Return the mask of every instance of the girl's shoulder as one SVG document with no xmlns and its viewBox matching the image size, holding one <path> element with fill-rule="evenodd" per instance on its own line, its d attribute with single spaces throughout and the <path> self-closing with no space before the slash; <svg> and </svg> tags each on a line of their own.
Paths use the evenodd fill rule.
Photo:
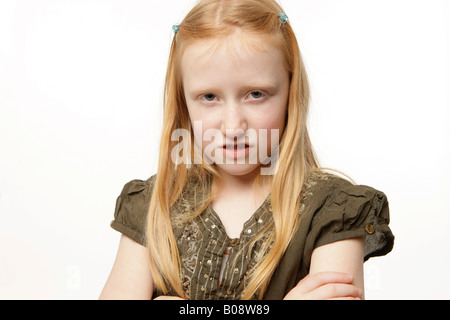
<svg viewBox="0 0 450 320">
<path fill-rule="evenodd" d="M 111 227 L 132 239 L 142 245 L 145 245 L 145 224 L 156 177 L 156 174 L 145 180 L 135 179 L 128 182 L 124 185 L 116 201 L 114 215 L 114 219 L 111 223 Z"/>
<path fill-rule="evenodd" d="M 299 225 L 293 238 L 271 282 L 266 299 L 281 299 L 288 292 L 279 288 L 285 288 L 289 289 L 309 273 L 312 253 L 318 247 L 335 242 L 348 239 L 363 237 L 365 245 L 364 250 L 364 260 L 377 256 L 385 255 L 392 250 L 394 242 L 394 236 L 389 226 L 389 208 L 386 195 L 381 191 L 369 186 L 357 184 L 334 174 L 322 172 L 313 172 L 305 180 L 302 194 Z M 291 274 L 291 278 L 286 278 L 285 274 Z"/>
<path fill-rule="evenodd" d="M 304 201 L 302 205 L 304 222 L 307 229 L 303 234 L 308 234 L 306 246 L 310 246 L 310 250 L 326 244 L 342 240 L 359 237 L 366 237 L 365 260 L 371 257 L 386 254 L 392 250 L 394 237 L 389 227 L 390 217 L 388 198 L 385 193 L 370 186 L 358 184 L 333 174 L 327 173 L 313 173 L 305 183 Z"/>
<path fill-rule="evenodd" d="M 134 179 L 128 182 L 124 185 L 120 195 L 130 195 L 140 193 L 142 193 L 142 195 L 146 195 L 151 194 L 156 178 L 156 173 L 146 180 Z"/>
<path fill-rule="evenodd" d="M 361 199 L 370 199 L 376 196 L 386 196 L 383 192 L 370 186 L 359 184 L 356 183 L 349 178 L 344 178 L 332 173 L 321 171 L 314 171 L 305 180 L 303 191 L 303 196 L 310 196 L 314 195 L 315 200 L 318 202 L 322 202 L 327 199 L 329 200 L 340 198 L 347 198 L 356 197 Z"/>
</svg>

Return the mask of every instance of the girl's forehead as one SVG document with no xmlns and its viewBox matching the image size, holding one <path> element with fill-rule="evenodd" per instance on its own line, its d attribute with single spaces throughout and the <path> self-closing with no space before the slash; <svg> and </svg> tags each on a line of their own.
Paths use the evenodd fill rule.
<svg viewBox="0 0 450 320">
<path fill-rule="evenodd" d="M 260 37 L 240 37 L 229 38 L 219 41 L 216 39 L 196 41 L 189 45 L 186 49 L 181 62 L 181 74 L 183 85 L 185 90 L 195 92 L 205 90 L 210 87 L 226 89 L 236 88 L 250 85 L 268 87 L 278 87 L 284 80 L 289 78 L 282 51 Z"/>
<path fill-rule="evenodd" d="M 239 28 L 236 28 L 236 30 L 228 35 L 214 38 L 195 40 L 190 42 L 184 50 L 183 57 L 187 55 L 191 58 L 200 59 L 204 62 L 211 62 L 216 59 L 230 59 L 235 60 L 246 59 L 250 59 L 254 56 L 263 53 L 267 53 L 279 49 L 274 45 L 274 41 L 269 37 L 248 32 L 243 31 Z"/>
</svg>

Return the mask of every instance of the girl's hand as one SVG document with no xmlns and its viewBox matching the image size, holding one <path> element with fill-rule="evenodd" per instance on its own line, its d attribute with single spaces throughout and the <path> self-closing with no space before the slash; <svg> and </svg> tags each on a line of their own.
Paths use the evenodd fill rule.
<svg viewBox="0 0 450 320">
<path fill-rule="evenodd" d="M 177 296 L 159 296 L 152 300 L 186 300 L 182 298 Z"/>
<path fill-rule="evenodd" d="M 305 277 L 285 296 L 284 300 L 324 300 L 331 299 L 336 300 L 340 299 L 351 300 L 360 300 L 362 296 L 363 291 L 352 284 L 353 280 L 353 275 L 339 272 L 319 272 Z"/>
</svg>

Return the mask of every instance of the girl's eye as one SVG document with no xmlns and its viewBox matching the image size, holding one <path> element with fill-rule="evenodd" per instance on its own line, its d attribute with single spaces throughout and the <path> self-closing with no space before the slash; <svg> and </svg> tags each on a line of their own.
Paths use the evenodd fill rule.
<svg viewBox="0 0 450 320">
<path fill-rule="evenodd" d="M 214 101 L 216 98 L 217 97 L 213 94 L 209 93 L 210 94 L 206 94 L 201 98 L 204 100 L 210 102 Z"/>
<path fill-rule="evenodd" d="M 251 97 L 249 98 L 256 99 L 260 99 L 264 97 L 264 94 L 262 92 L 258 91 L 254 91 L 252 92 L 251 92 L 249 96 Z"/>
</svg>

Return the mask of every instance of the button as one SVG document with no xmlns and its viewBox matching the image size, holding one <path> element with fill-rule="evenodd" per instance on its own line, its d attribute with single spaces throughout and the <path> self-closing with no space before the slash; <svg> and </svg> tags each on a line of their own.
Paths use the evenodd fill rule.
<svg viewBox="0 0 450 320">
<path fill-rule="evenodd" d="M 207 262 L 208 265 L 211 265 L 212 263 L 211 259 L 210 261 L 209 259 Z"/>
<path fill-rule="evenodd" d="M 235 238 L 231 240 L 230 243 L 231 246 L 234 247 L 239 244 L 240 239 L 239 238 Z"/>
<path fill-rule="evenodd" d="M 235 275 L 236 274 L 239 272 L 239 268 L 235 268 L 234 271 Z"/>
<path fill-rule="evenodd" d="M 375 230 L 373 224 L 367 224 L 365 228 L 366 232 L 371 235 L 372 234 L 376 231 Z"/>
<path fill-rule="evenodd" d="M 263 221 L 260 217 L 257 222 L 261 224 L 262 222 L 263 224 Z"/>
<path fill-rule="evenodd" d="M 251 229 L 247 229 L 247 233 L 249 234 L 253 231 Z"/>
<path fill-rule="evenodd" d="M 215 227 L 216 229 L 216 225 L 214 224 L 210 227 L 214 229 Z"/>
</svg>

